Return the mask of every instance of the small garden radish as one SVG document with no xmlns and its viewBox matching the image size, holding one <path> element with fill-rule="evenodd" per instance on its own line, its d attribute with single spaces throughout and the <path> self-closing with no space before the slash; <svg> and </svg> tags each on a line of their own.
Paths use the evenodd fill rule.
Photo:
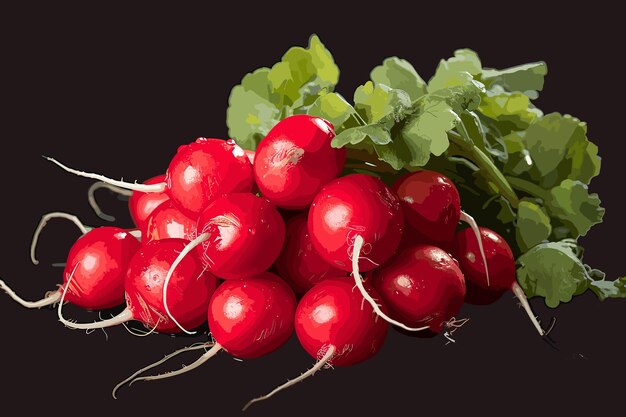
<svg viewBox="0 0 626 417">
<path fill-rule="evenodd" d="M 165 201 L 153 210 L 144 223 L 144 229 L 142 229 L 143 243 L 147 243 L 154 240 L 158 240 L 170 238 L 179 238 L 187 240 L 192 240 L 196 237 L 197 219 L 188 216 L 179 209 L 172 201 Z"/>
<path fill-rule="evenodd" d="M 215 343 L 206 344 L 212 347 L 196 361 L 179 370 L 158 375 L 135 378 L 147 369 L 153 368 L 154 364 L 140 370 L 116 386 L 112 393 L 114 397 L 117 389 L 127 382 L 168 378 L 188 372 L 200 366 L 222 350 L 235 357 L 245 359 L 257 358 L 273 352 L 284 344 L 293 333 L 296 299 L 292 290 L 284 281 L 274 274 L 266 272 L 253 278 L 235 279 L 226 281 L 219 286 L 211 298 L 208 309 L 208 324 Z"/>
<path fill-rule="evenodd" d="M 295 115 L 286 118 L 277 123 L 259 144 L 254 157 L 254 172 L 255 180 L 261 192 L 269 201 L 282 208 L 301 209 L 308 207 L 315 196 L 323 185 L 337 176 L 342 170 L 346 157 L 346 148 L 332 148 L 330 144 L 335 134 L 332 124 L 322 118 L 305 115 Z"/>
<path fill-rule="evenodd" d="M 281 252 L 275 264 L 276 270 L 283 279 L 288 282 L 296 293 L 303 294 L 324 278 L 338 277 L 348 275 L 345 271 L 338 269 L 322 259 L 318 253 L 313 247 L 309 234 L 307 224 L 307 215 L 303 213 L 290 218 L 286 223 L 286 238 Z"/>
<path fill-rule="evenodd" d="M 498 292 L 505 290 L 511 290 L 516 296 L 528 315 L 539 334 L 543 336 L 545 333 L 532 311 L 525 294 L 516 279 L 516 268 L 514 258 L 510 247 L 502 237 L 490 229 L 479 227 L 486 255 L 486 261 L 489 266 L 491 281 L 487 284 L 485 265 L 477 255 L 479 249 L 475 235 L 471 230 L 465 229 L 457 233 L 454 240 L 454 254 L 460 264 L 461 269 L 464 273 L 466 280 L 485 290 L 492 290 Z"/>
<path fill-rule="evenodd" d="M 364 288 L 359 271 L 369 271 L 384 263 L 394 254 L 399 245 L 404 225 L 403 216 L 398 197 L 379 179 L 365 174 L 352 174 L 334 180 L 325 185 L 312 202 L 308 217 L 308 230 L 314 247 L 324 260 L 339 269 L 352 272 L 354 280 L 362 295 L 370 304 L 376 313 L 389 322 L 409 330 L 417 331 L 428 328 L 411 328 L 387 316 Z"/>
<path fill-rule="evenodd" d="M 64 300 L 68 301 L 78 306 L 89 309 L 104 309 L 114 307 L 124 302 L 124 284 L 126 272 L 131 259 L 140 246 L 139 242 L 125 230 L 115 227 L 99 227 L 88 232 L 77 240 L 69 251 L 65 268 L 63 284 L 57 291 L 50 292 L 41 300 L 32 302 L 26 301 L 15 294 L 4 282 L 0 280 L 0 288 L 4 289 L 15 301 L 28 308 L 38 308 Z"/>
<path fill-rule="evenodd" d="M 252 403 L 267 399 L 279 392 L 307 378 L 325 366 L 349 366 L 367 360 L 379 351 L 386 337 L 388 330 L 388 324 L 379 318 L 368 303 L 363 303 L 363 298 L 359 292 L 353 290 L 353 282 L 344 278 L 329 278 L 317 284 L 304 295 L 296 309 L 294 324 L 297 336 L 302 346 L 317 362 L 315 366 L 296 378 L 278 387 L 268 394 L 250 401 L 243 409 L 247 409 Z M 376 292 L 366 283 L 367 291 L 372 293 L 372 297 L 378 298 Z M 381 309 L 386 309 L 383 303 Z"/>
<path fill-rule="evenodd" d="M 456 262 L 443 250 L 437 247 L 429 245 L 417 245 L 406 249 L 390 262 L 374 270 L 372 274 L 373 280 L 372 284 L 385 302 L 389 310 L 390 316 L 399 321 L 412 326 L 428 326 L 431 331 L 440 332 L 445 325 L 450 322 L 459 311 L 464 301 L 466 291 L 464 276 Z"/>
<path fill-rule="evenodd" d="M 480 236 L 476 222 L 470 215 L 462 211 L 460 207 L 460 197 L 456 187 L 449 178 L 437 172 L 428 170 L 419 170 L 402 176 L 394 182 L 392 187 L 399 197 L 403 208 L 406 226 L 406 233 L 416 234 L 418 240 L 447 249 L 453 239 L 458 224 L 461 219 L 470 225 L 477 238 Z M 485 256 L 481 240 L 478 240 L 479 250 L 484 262 Z M 486 281 L 489 285 L 489 272 L 487 268 Z"/>
<path fill-rule="evenodd" d="M 216 198 L 224 194 L 235 192 L 249 192 L 253 185 L 253 179 L 252 166 L 243 149 L 232 140 L 199 138 L 194 142 L 179 147 L 177 153 L 172 159 L 167 170 L 166 181 L 154 184 L 143 184 L 131 183 L 110 179 L 99 174 L 82 172 L 68 167 L 52 158 L 45 158 L 67 171 L 77 175 L 102 181 L 126 189 L 148 193 L 166 193 L 179 207 L 190 215 L 198 215 Z"/>
<path fill-rule="evenodd" d="M 78 329 L 94 329 L 108 327 L 124 323 L 131 320 L 139 320 L 148 330 L 169 333 L 178 333 L 178 328 L 168 317 L 164 309 L 162 295 L 165 278 L 171 265 L 188 243 L 182 239 L 166 239 L 151 242 L 141 247 L 130 260 L 122 290 L 125 290 L 127 307 L 118 315 L 109 319 L 92 323 L 74 323 L 67 320 L 62 316 L 62 304 L 65 297 L 61 296 L 58 312 L 59 320 L 69 328 Z M 192 254 L 179 262 L 178 267 L 170 277 L 170 313 L 174 315 L 179 322 L 190 328 L 194 328 L 202 324 L 206 319 L 206 311 L 209 300 L 217 285 L 217 279 L 205 269 L 197 255 Z M 72 282 L 71 275 L 68 282 Z"/>
<path fill-rule="evenodd" d="M 280 253 L 285 237 L 285 225 L 276 207 L 264 199 L 249 193 L 233 193 L 216 199 L 205 209 L 198 220 L 198 237 L 182 250 L 168 271 L 163 288 L 163 302 L 167 316 L 178 325 L 177 319 L 170 314 L 168 301 L 169 281 L 178 264 L 190 252 L 200 245 L 203 245 L 197 251 L 205 267 L 215 275 L 224 279 L 240 279 L 255 276 L 267 270 L 274 262 Z M 183 326 L 179 325 L 182 330 L 189 333 Z"/>
</svg>

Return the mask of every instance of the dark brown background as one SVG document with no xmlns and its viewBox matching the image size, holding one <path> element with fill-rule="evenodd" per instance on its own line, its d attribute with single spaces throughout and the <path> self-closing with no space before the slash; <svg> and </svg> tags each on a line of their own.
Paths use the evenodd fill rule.
<svg viewBox="0 0 626 417">
<path fill-rule="evenodd" d="M 317 33 L 333 53 L 342 71 L 338 90 L 349 96 L 383 58 L 396 54 L 412 62 L 425 79 L 433 73 L 439 59 L 450 56 L 456 47 L 470 47 L 479 52 L 485 66 L 504 67 L 540 59 L 549 62 L 549 75 L 538 105 L 544 110 L 571 113 L 590 123 L 589 135 L 600 147 L 603 174 L 592 182 L 592 190 L 599 193 L 607 210 L 605 221 L 584 238 L 587 262 L 606 271 L 611 278 L 626 272 L 623 262 L 624 98 L 623 49 L 616 36 L 624 31 L 619 13 L 608 9 L 549 12 L 519 3 L 493 8 L 483 4 L 446 5 L 440 10 L 398 8 L 389 2 L 372 9 L 357 6 L 344 13 L 320 4 L 264 4 L 265 13 L 239 5 L 239 12 L 160 8 L 139 10 L 77 7 L 5 9 L 0 13 L 1 93 L 2 258 L 0 276 L 26 298 L 37 299 L 60 282 L 61 270 L 29 264 L 28 249 L 32 232 L 41 214 L 58 209 L 75 213 L 91 225 L 103 224 L 87 206 L 86 193 L 90 181 L 65 174 L 39 157 L 43 154 L 53 156 L 73 166 L 138 181 L 164 171 L 177 146 L 200 136 L 226 137 L 225 113 L 229 91 L 250 70 L 276 62 L 290 45 L 304 45 L 311 33 Z M 559 320 L 552 334 L 560 351 L 541 340 L 508 294 L 492 307 L 463 309 L 462 314 L 472 319 L 457 335 L 457 344 L 444 346 L 444 338 L 416 339 L 391 332 L 385 347 L 375 358 L 358 366 L 321 372 L 310 380 L 249 411 L 249 415 L 436 415 L 461 414 L 506 415 L 527 412 L 557 415 L 619 411 L 624 384 L 611 382 L 625 374 L 626 301 L 599 302 L 589 293 L 551 312 L 537 299 L 531 305 L 545 322 L 554 314 Z M 181 415 L 237 415 L 243 403 L 298 374 L 313 363 L 294 340 L 269 357 L 240 363 L 223 354 L 190 375 L 163 382 L 141 383 L 120 392 L 119 401 L 109 397 L 112 386 L 137 368 L 197 339 L 157 336 L 137 339 L 120 328 L 90 334 L 64 329 L 51 309 L 29 311 L 0 296 L 2 380 L 0 407 L 23 407 L 31 414 L 62 410 L 70 414 L 125 415 L 132 411 L 157 416 L 176 411 Z M 39 255 L 44 265 L 63 260 L 77 232 L 70 224 L 60 222 L 51 225 L 42 238 Z M 119 215 L 119 225 L 131 226 L 123 205 L 103 192 L 100 196 L 103 206 Z M 67 316 L 94 321 L 98 316 L 68 306 Z"/>
</svg>

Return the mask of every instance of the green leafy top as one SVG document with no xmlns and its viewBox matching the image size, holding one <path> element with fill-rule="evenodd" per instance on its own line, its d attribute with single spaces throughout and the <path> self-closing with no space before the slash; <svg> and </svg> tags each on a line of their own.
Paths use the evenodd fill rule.
<svg viewBox="0 0 626 417">
<path fill-rule="evenodd" d="M 304 113 L 322 117 L 333 123 L 337 134 L 331 145 L 335 147 L 346 147 L 348 151 L 347 171 L 368 171 L 392 182 L 399 170 L 434 169 L 450 177 L 460 190 L 464 209 L 472 213 L 478 222 L 495 230 L 506 238 L 516 255 L 519 266 L 518 279 L 528 296 L 544 296 L 547 305 L 554 307 L 589 289 L 601 298 L 626 297 L 626 277 L 615 281 L 605 280 L 604 274 L 585 265 L 576 241 L 602 220 L 604 212 L 597 195 L 588 191 L 589 182 L 600 172 L 599 148 L 588 139 L 586 124 L 572 116 L 553 113 L 545 115 L 532 102 L 543 88 L 548 66 L 543 61 L 502 69 L 485 68 L 477 54 L 470 49 L 458 49 L 450 59 L 442 60 L 427 84 L 409 62 L 397 57 L 387 58 L 370 72 L 370 79 L 357 88 L 350 101 L 334 90 L 338 81 L 339 71 L 330 53 L 316 36 L 312 36 L 308 48 L 292 47 L 272 68 L 261 68 L 247 75 L 231 92 L 227 117 L 230 135 L 243 147 L 253 149 L 278 120 L 290 115 Z"/>
</svg>

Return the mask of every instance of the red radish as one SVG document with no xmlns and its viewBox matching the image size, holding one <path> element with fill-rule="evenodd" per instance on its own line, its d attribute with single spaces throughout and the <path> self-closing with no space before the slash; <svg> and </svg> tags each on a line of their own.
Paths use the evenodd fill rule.
<svg viewBox="0 0 626 417">
<path fill-rule="evenodd" d="M 503 294 L 507 292 L 507 290 L 502 290 L 484 289 L 468 280 L 466 282 L 466 290 L 465 303 L 475 305 L 486 305 L 491 304 L 495 302 L 501 298 Z"/>
<path fill-rule="evenodd" d="M 131 216 L 136 226 L 143 231 L 145 230 L 147 220 L 151 213 L 159 206 L 166 201 L 170 199 L 166 192 L 157 192 L 145 193 L 138 191 L 133 191 L 128 203 Z M 164 183 L 166 180 L 166 175 L 158 175 L 145 181 L 144 184 L 149 185 Z"/>
<path fill-rule="evenodd" d="M 330 144 L 335 134 L 332 124 L 324 119 L 307 115 L 295 115 L 286 118 L 276 124 L 259 144 L 256 150 L 254 162 L 254 170 L 255 180 L 262 194 L 271 202 L 282 208 L 301 209 L 308 207 L 315 196 L 323 185 L 337 176 L 342 170 L 346 157 L 346 148 L 332 148 Z"/>
<path fill-rule="evenodd" d="M 485 250 L 486 261 L 489 266 L 491 280 L 488 285 L 485 270 L 485 263 L 477 255 L 479 250 L 476 237 L 471 230 L 465 229 L 457 233 L 454 240 L 454 253 L 467 280 L 483 289 L 496 291 L 511 290 L 519 300 L 540 335 L 544 335 L 545 333 L 532 311 L 525 294 L 516 279 L 516 268 L 514 259 L 511 249 L 505 240 L 495 232 L 487 228 L 479 227 L 480 233 Z"/>
<path fill-rule="evenodd" d="M 418 326 L 427 325 L 432 332 L 440 332 L 446 323 L 450 322 L 459 311 L 464 301 L 466 290 L 464 276 L 454 259 L 443 250 L 437 247 L 429 245 L 418 245 L 407 248 L 392 261 L 373 271 L 373 285 L 387 305 L 391 316 L 395 319 L 412 326 Z"/>
<path fill-rule="evenodd" d="M 180 261 L 199 245 L 203 246 L 195 252 L 200 254 L 204 266 L 215 275 L 224 279 L 240 279 L 257 275 L 267 270 L 274 262 L 280 253 L 285 237 L 285 225 L 277 209 L 266 200 L 250 193 L 234 193 L 216 199 L 204 210 L 198 221 L 198 236 L 181 252 L 168 271 L 163 288 L 163 302 L 167 316 L 177 323 L 176 319 L 169 314 L 168 291 L 168 284 L 170 277 Z M 184 331 L 190 333 L 182 326 L 178 326 Z"/>
<path fill-rule="evenodd" d="M 100 181 L 92 184 L 88 190 L 88 202 L 98 217 L 104 220 L 112 222 L 115 221 L 115 217 L 111 215 L 104 213 L 100 208 L 95 198 L 95 192 L 100 189 L 104 188 L 119 195 L 123 197 L 131 197 L 133 193 L 132 191 L 123 189 Z"/>
<path fill-rule="evenodd" d="M 151 242 L 141 247 L 131 259 L 127 270 L 123 289 L 125 290 L 127 307 L 115 317 L 95 323 L 73 323 L 64 318 L 61 311 L 63 300 L 62 296 L 58 311 L 59 320 L 68 327 L 75 329 L 92 329 L 108 327 L 124 323 L 131 320 L 138 320 L 147 328 L 157 332 L 174 333 L 178 332 L 178 328 L 165 312 L 162 295 L 165 278 L 173 262 L 189 242 L 182 239 L 165 239 Z M 201 325 L 206 319 L 206 311 L 209 300 L 216 287 L 217 281 L 213 275 L 206 271 L 198 256 L 191 255 L 179 262 L 178 267 L 171 276 L 170 311 L 180 323 L 191 328 Z"/>
<path fill-rule="evenodd" d="M 382 346 L 388 331 L 388 324 L 379 318 L 369 305 L 363 303 L 363 298 L 359 292 L 354 291 L 352 282 L 343 278 L 329 278 L 317 284 L 303 296 L 297 307 L 295 315 L 295 328 L 297 336 L 302 346 L 317 362 L 314 367 L 292 380 L 278 387 L 268 394 L 250 401 L 243 409 L 248 408 L 252 403 L 267 399 L 279 392 L 307 378 L 325 366 L 347 366 L 357 364 L 370 358 L 378 352 Z M 369 285 L 365 284 L 368 292 L 371 292 L 373 297 L 380 298 Z"/>
<path fill-rule="evenodd" d="M 150 214 L 145 223 L 145 228 L 142 232 L 144 244 L 154 240 L 159 240 L 169 238 L 181 238 L 187 240 L 192 240 L 196 237 L 197 219 L 189 217 L 179 210 L 175 204 L 171 201 L 166 201 L 161 204 Z"/>
<path fill-rule="evenodd" d="M 254 164 L 255 152 L 256 151 L 248 150 L 244 150 L 245 153 L 248 158 L 249 162 L 252 164 Z"/>
<path fill-rule="evenodd" d="M 334 180 L 325 185 L 314 199 L 308 215 L 308 228 L 313 246 L 325 261 L 342 270 L 352 272 L 354 280 L 362 295 L 370 304 L 376 313 L 389 322 L 406 329 L 415 331 L 427 328 L 411 328 L 387 316 L 368 293 L 363 286 L 359 271 L 369 271 L 384 263 L 394 254 L 399 245 L 403 229 L 403 216 L 398 197 L 379 179 L 365 174 L 352 174 Z"/>
<path fill-rule="evenodd" d="M 307 215 L 303 213 L 290 218 L 286 223 L 286 238 L 281 252 L 275 264 L 276 270 L 283 279 L 288 282 L 296 293 L 303 294 L 320 281 L 326 278 L 342 276 L 347 275 L 346 272 L 339 269 L 324 261 L 318 253 L 313 247 L 307 226 Z"/>
<path fill-rule="evenodd" d="M 248 192 L 252 189 L 253 183 L 252 167 L 243 149 L 232 140 L 199 138 L 194 142 L 179 147 L 177 152 L 170 162 L 164 182 L 153 184 L 140 184 L 114 180 L 95 173 L 88 173 L 70 168 L 52 158 L 45 158 L 71 173 L 81 176 L 98 180 L 123 188 L 146 193 L 166 193 L 181 209 L 192 215 L 198 215 L 216 198 L 224 194 L 236 192 Z"/>
<path fill-rule="evenodd" d="M 211 298 L 208 309 L 208 324 L 215 342 L 210 349 L 197 360 L 179 370 L 163 374 L 136 378 L 141 373 L 155 366 L 154 364 L 140 370 L 116 386 L 113 392 L 114 397 L 117 389 L 127 382 L 162 379 L 183 374 L 200 366 L 222 350 L 235 357 L 244 359 L 257 358 L 273 352 L 287 342 L 294 329 L 294 314 L 296 307 L 296 299 L 292 290 L 284 281 L 274 274 L 266 272 L 253 278 L 229 280 L 220 285 Z"/>
<path fill-rule="evenodd" d="M 132 236 L 124 230 L 116 227 L 100 227 L 90 231 L 76 241 L 69 252 L 64 272 L 64 284 L 56 291 L 50 292 L 43 299 L 33 302 L 25 301 L 14 293 L 4 282 L 0 280 L 0 287 L 6 291 L 15 301 L 28 308 L 38 308 L 66 300 L 78 306 L 89 309 L 104 309 L 114 307 L 124 302 L 124 278 L 131 259 L 140 246 L 136 238 Z"/>
<path fill-rule="evenodd" d="M 392 188 L 400 198 L 405 216 L 405 220 L 412 230 L 407 227 L 406 233 L 416 234 L 419 240 L 447 249 L 453 239 L 458 224 L 460 220 L 469 224 L 477 237 L 479 236 L 478 226 L 473 218 L 468 214 L 462 211 L 460 207 L 460 197 L 456 187 L 449 178 L 437 172 L 428 170 L 420 170 L 404 175 L 395 181 Z M 484 261 L 485 257 L 481 241 L 479 239 L 479 251 Z M 487 283 L 489 283 L 489 273 L 487 269 Z"/>
</svg>

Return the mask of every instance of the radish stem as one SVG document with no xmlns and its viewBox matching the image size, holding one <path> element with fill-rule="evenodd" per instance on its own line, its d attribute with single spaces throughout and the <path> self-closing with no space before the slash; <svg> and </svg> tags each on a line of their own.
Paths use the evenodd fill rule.
<svg viewBox="0 0 626 417">
<path fill-rule="evenodd" d="M 490 281 L 487 261 L 482 241 L 482 237 L 478 226 L 474 218 L 467 213 L 461 210 L 460 215 L 460 220 L 468 224 L 472 229 L 476 237 L 479 248 L 485 269 L 486 278 L 487 286 L 490 287 Z"/>
<path fill-rule="evenodd" d="M 182 327 L 182 326 L 172 315 L 169 309 L 167 301 L 167 291 L 170 279 L 179 263 L 183 260 L 186 255 L 203 242 L 209 239 L 210 235 L 209 233 L 202 233 L 187 245 L 180 253 L 176 259 L 172 264 L 166 276 L 163 286 L 163 303 L 166 312 L 169 318 L 184 332 L 191 335 L 197 332 L 191 332 Z"/>
<path fill-rule="evenodd" d="M 109 184 L 105 182 L 97 182 L 92 184 L 88 190 L 88 200 L 89 204 L 92 208 L 97 216 L 105 221 L 114 222 L 116 217 L 107 214 L 102 211 L 99 206 L 95 198 L 95 191 L 104 188 L 123 196 L 129 197 L 132 195 L 132 191 L 128 190 Z"/>
<path fill-rule="evenodd" d="M 422 331 L 430 328 L 427 326 L 416 328 L 409 327 L 391 318 L 384 313 L 374 299 L 369 294 L 364 287 L 359 271 L 358 262 L 361 251 L 365 241 L 361 235 L 355 235 L 352 257 L 352 266 L 353 272 L 352 272 L 356 285 L 359 289 L 363 297 L 372 307 L 375 313 L 386 321 L 402 328 L 408 331 Z"/>
<path fill-rule="evenodd" d="M 150 185 L 137 183 L 132 183 L 108 178 L 100 174 L 93 173 L 89 173 L 70 168 L 56 160 L 52 158 L 44 156 L 45 159 L 54 163 L 66 171 L 76 175 L 101 181 L 109 184 L 129 190 L 139 191 L 144 193 L 157 192 L 163 192 L 166 188 L 166 183 L 164 182 Z"/>
<path fill-rule="evenodd" d="M 0 288 L 2 289 L 15 301 L 27 308 L 40 308 L 46 306 L 51 305 L 57 302 L 61 299 L 61 291 L 56 291 L 40 300 L 36 301 L 27 301 L 18 296 L 3 280 L 0 280 Z"/>
<path fill-rule="evenodd" d="M 213 346 L 213 343 L 203 343 L 199 345 L 186 347 L 175 351 L 172 353 L 165 356 L 165 357 L 158 361 L 140 369 L 127 378 L 116 385 L 112 391 L 112 395 L 114 399 L 117 399 L 116 393 L 121 387 L 127 383 L 130 385 L 137 380 L 136 377 L 142 373 L 148 370 L 156 367 L 166 362 L 170 359 L 182 353 L 190 351 L 202 349 Z"/>
<path fill-rule="evenodd" d="M 266 400 L 283 390 L 298 383 L 311 376 L 312 376 L 323 367 L 324 367 L 333 356 L 335 352 L 335 346 L 330 346 L 323 357 L 311 368 L 299 376 L 279 386 L 267 394 L 253 399 L 248 402 L 242 409 L 242 411 L 246 411 L 247 408 L 254 403 L 257 402 Z"/>
<path fill-rule="evenodd" d="M 89 232 L 92 228 L 84 225 L 76 216 L 68 213 L 60 212 L 51 212 L 43 215 L 34 233 L 30 249 L 31 262 L 36 265 L 40 264 L 35 255 L 39 236 L 43 229 L 45 227 L 49 220 L 56 218 L 62 218 L 70 221 L 74 223 L 80 230 L 83 235 Z"/>
<path fill-rule="evenodd" d="M 519 284 L 515 282 L 512 287 L 512 290 L 515 295 L 528 315 L 533 324 L 541 336 L 544 336 L 545 334 L 544 330 L 541 327 L 539 322 L 533 313 L 527 298 L 523 290 Z"/>
</svg>

